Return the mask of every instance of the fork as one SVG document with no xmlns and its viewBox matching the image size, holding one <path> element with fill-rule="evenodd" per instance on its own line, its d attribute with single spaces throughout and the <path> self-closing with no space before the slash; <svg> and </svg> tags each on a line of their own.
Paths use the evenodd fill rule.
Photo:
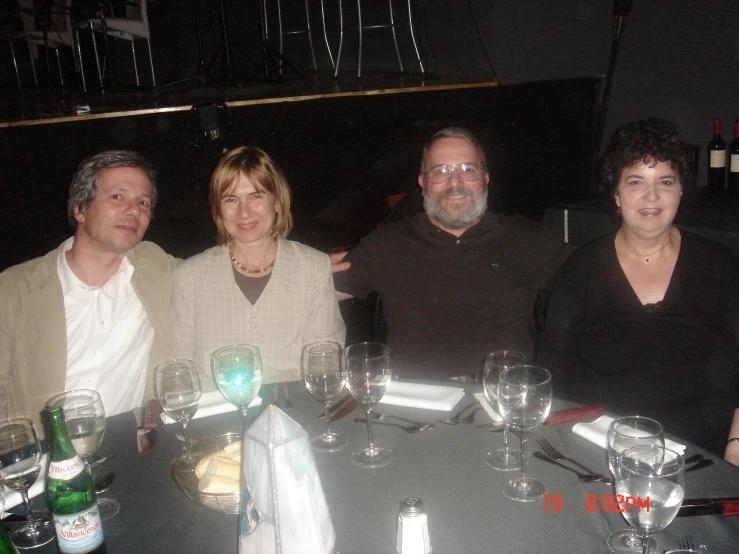
<svg viewBox="0 0 739 554">
<path fill-rule="evenodd" d="M 679 538 L 679 548 L 683 549 L 692 550 L 696 550 L 695 544 L 691 535 L 681 535 Z"/>
<path fill-rule="evenodd" d="M 427 430 L 435 429 L 435 425 L 434 427 L 433 424 L 419 424 L 408 426 L 403 425 L 389 422 L 379 421 L 373 421 L 373 425 L 381 425 L 394 427 L 398 428 L 407 433 L 412 434 L 418 433 Z M 354 419 L 354 422 L 366 424 L 367 420 L 364 418 L 358 418 L 360 417 Z"/>
<path fill-rule="evenodd" d="M 440 423 L 444 423 L 450 425 L 458 425 L 460 421 L 462 414 L 472 407 L 477 403 L 476 399 L 459 411 L 457 414 L 446 420 L 439 420 Z"/>
<path fill-rule="evenodd" d="M 551 458 L 558 461 L 568 461 L 578 466 L 593 475 L 597 474 L 596 472 L 573 459 L 566 456 L 561 453 L 557 450 L 545 439 L 542 439 L 537 441 L 540 446 L 545 453 Z"/>
</svg>

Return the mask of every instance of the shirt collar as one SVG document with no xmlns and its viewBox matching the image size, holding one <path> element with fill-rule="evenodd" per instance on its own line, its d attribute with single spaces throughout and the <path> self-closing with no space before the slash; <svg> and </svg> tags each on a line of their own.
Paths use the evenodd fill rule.
<svg viewBox="0 0 739 554">
<path fill-rule="evenodd" d="M 120 279 L 124 279 L 125 284 L 129 285 L 134 271 L 134 267 L 129 261 L 127 256 L 124 256 L 118 269 L 103 286 L 99 287 L 87 285 L 76 276 L 70 267 L 66 258 L 66 252 L 71 249 L 74 243 L 74 237 L 70 237 L 63 245 L 59 255 L 57 266 L 58 274 L 61 282 L 63 294 L 65 296 L 78 289 L 95 291 L 100 290 L 105 294 L 113 298 L 117 296 L 117 290 L 116 285 Z"/>
</svg>

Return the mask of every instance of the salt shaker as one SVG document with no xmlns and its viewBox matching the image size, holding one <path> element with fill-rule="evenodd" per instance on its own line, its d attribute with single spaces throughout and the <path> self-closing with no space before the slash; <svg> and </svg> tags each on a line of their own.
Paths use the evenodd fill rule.
<svg viewBox="0 0 739 554">
<path fill-rule="evenodd" d="M 424 512 L 422 499 L 414 497 L 409 497 L 401 502 L 398 518 L 397 545 L 396 550 L 398 554 L 428 554 L 432 551 L 429 538 L 427 517 Z"/>
</svg>

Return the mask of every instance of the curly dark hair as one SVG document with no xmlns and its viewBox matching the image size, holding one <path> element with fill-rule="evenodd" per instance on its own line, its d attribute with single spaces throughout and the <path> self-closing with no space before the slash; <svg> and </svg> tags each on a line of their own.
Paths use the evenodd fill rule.
<svg viewBox="0 0 739 554">
<path fill-rule="evenodd" d="M 620 179 L 624 169 L 634 164 L 642 162 L 648 165 L 658 162 L 669 162 L 672 168 L 677 172 L 681 183 L 686 182 L 688 167 L 685 146 L 678 133 L 677 126 L 672 122 L 658 118 L 649 118 L 627 123 L 617 129 L 613 134 L 603 154 L 601 175 L 602 181 L 611 195 L 615 194 Z"/>
</svg>

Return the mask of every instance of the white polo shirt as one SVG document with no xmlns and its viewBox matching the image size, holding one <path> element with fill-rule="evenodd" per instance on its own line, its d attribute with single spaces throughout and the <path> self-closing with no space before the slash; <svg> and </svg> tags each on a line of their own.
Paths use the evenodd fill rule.
<svg viewBox="0 0 739 554">
<path fill-rule="evenodd" d="M 65 252 L 71 248 L 74 241 L 73 236 L 65 244 L 58 261 L 58 272 L 62 287 L 66 317 L 67 343 L 67 366 L 65 390 L 84 389 L 94 389 L 100 393 L 107 416 L 128 411 L 142 404 L 150 350 L 154 337 L 154 330 L 143 306 L 137 296 L 131 283 L 134 268 L 125 256 L 118 270 L 101 288 L 85 285 L 73 272 L 67 262 Z"/>
</svg>

